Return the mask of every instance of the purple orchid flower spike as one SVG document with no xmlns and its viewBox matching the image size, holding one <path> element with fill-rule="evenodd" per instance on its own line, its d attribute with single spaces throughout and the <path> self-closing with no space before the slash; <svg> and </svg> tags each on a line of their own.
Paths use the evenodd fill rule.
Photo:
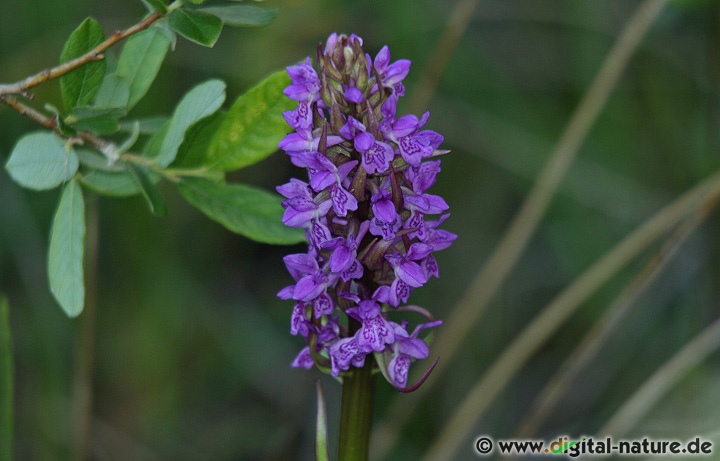
<svg viewBox="0 0 720 461">
<path fill-rule="evenodd" d="M 403 82 L 411 68 L 408 60 L 391 61 L 389 47 L 382 47 L 374 58 L 363 50 L 363 40 L 355 35 L 332 34 L 318 50 L 316 71 L 309 58 L 287 68 L 292 83 L 283 92 L 298 105 L 283 115 L 292 131 L 278 143 L 294 165 L 307 171 L 307 182 L 295 178 L 276 189 L 284 198 L 283 224 L 305 229 L 309 241 L 307 253 L 288 255 L 283 259 L 294 283 L 277 292 L 280 298 L 294 301 L 289 331 L 305 340 L 305 345 L 291 364 L 297 368 L 310 368 L 314 365 L 334 376 L 344 376 L 359 367 L 378 367 L 390 383 L 401 392 L 412 391 L 423 382 L 432 366 L 416 384 L 406 385 L 411 364 L 430 355 L 427 343 L 417 334 L 440 325 L 426 311 L 404 305 L 413 291 L 439 275 L 438 265 L 433 253 L 448 247 L 457 236 L 440 228 L 447 217 L 448 204 L 439 196 L 428 193 L 441 169 L 437 155 L 449 152 L 438 150 L 444 138 L 432 130 L 424 129 L 430 114 L 396 116 L 398 101 L 405 93 Z M 411 311 L 420 312 L 430 320 L 408 334 L 405 320 L 398 323 L 390 318 Z"/>
</svg>

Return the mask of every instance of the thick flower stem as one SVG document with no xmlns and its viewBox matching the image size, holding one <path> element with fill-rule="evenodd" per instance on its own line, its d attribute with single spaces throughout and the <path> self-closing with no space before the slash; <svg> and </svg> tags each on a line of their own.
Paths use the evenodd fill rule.
<svg viewBox="0 0 720 461">
<path fill-rule="evenodd" d="M 339 461 L 367 461 L 369 454 L 369 445 L 374 405 L 374 395 L 376 378 L 372 371 L 375 362 L 373 356 L 369 355 L 366 359 L 365 364 L 362 368 L 353 368 L 351 373 L 343 379 L 339 446 L 338 457 Z"/>
</svg>

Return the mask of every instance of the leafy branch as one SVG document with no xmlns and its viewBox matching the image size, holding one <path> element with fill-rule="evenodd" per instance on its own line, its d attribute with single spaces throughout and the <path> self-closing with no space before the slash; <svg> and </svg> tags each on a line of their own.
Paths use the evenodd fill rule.
<svg viewBox="0 0 720 461">
<path fill-rule="evenodd" d="M 156 184 L 164 179 L 175 185 L 189 203 L 230 230 L 260 242 L 276 244 L 297 243 L 305 238 L 300 230 L 287 228 L 281 222 L 280 196 L 246 185 L 224 183 L 225 174 L 259 162 L 276 151 L 278 142 L 287 133 L 282 111 L 292 110 L 291 103 L 281 92 L 290 80 L 284 72 L 277 72 L 237 99 L 227 111 L 221 110 L 226 98 L 226 84 L 215 78 L 199 84 L 182 97 L 171 115 L 158 118 L 159 123 L 150 124 L 145 120 L 127 118 L 133 108 L 149 91 L 165 58 L 179 36 L 204 46 L 214 46 L 224 25 L 257 26 L 271 22 L 276 12 L 247 5 L 204 6 L 204 2 L 142 0 L 151 10 L 146 17 L 129 28 L 115 32 L 106 38 L 99 23 L 88 17 L 71 33 L 60 55 L 61 64 L 11 84 L 0 85 L 0 101 L 46 129 L 22 135 L 12 150 L 5 166 L 11 177 L 24 188 L 46 190 L 62 186 L 61 200 L 55 213 L 50 237 L 48 274 L 52 293 L 68 316 L 80 315 L 85 301 L 83 257 L 85 241 L 84 190 L 115 197 L 141 195 L 154 215 L 163 216 L 167 210 Z M 59 81 L 63 109 L 46 105 L 43 112 L 25 103 L 22 98 L 32 100 L 31 88 L 53 80 Z M 125 40 L 117 59 L 106 59 L 109 48 Z"/>
<path fill-rule="evenodd" d="M 102 60 L 106 57 L 102 54 L 109 48 L 122 40 L 147 28 L 155 22 L 163 17 L 161 13 L 156 11 L 151 14 L 141 21 L 130 27 L 121 31 L 117 31 L 101 43 L 81 56 L 61 64 L 55 67 L 46 69 L 34 75 L 12 84 L 0 84 L 0 100 L 7 103 L 5 96 L 15 94 L 24 94 L 30 89 L 35 87 L 47 81 L 58 78 L 70 72 L 91 62 Z"/>
</svg>

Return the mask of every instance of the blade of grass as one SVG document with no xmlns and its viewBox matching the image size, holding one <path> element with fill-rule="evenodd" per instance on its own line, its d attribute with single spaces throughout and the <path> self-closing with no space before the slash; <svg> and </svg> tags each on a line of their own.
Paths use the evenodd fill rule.
<svg viewBox="0 0 720 461">
<path fill-rule="evenodd" d="M 444 373 L 452 357 L 476 324 L 514 266 L 532 236 L 589 131 L 644 35 L 665 5 L 666 0 L 646 0 L 638 8 L 621 33 L 577 109 L 573 114 L 548 160 L 518 213 L 492 254 L 453 309 L 435 346 L 436 353 L 443 358 L 435 371 L 435 376 L 416 392 L 416 397 L 411 401 L 396 402 L 389 408 L 386 418 L 376 427 L 372 439 L 375 443 L 373 451 L 379 459 L 385 456 L 396 441 L 399 431 L 414 413 L 418 403 L 434 389 L 434 383 L 440 382 L 437 375 Z"/>
<path fill-rule="evenodd" d="M 679 351 L 652 374 L 615 413 L 603 426 L 597 434 L 610 434 L 614 437 L 621 437 L 637 424 L 640 420 L 687 372 L 700 363 L 710 354 L 720 347 L 720 319 L 718 319 L 697 335 Z"/>
<path fill-rule="evenodd" d="M 447 21 L 442 35 L 429 58 L 415 89 L 409 108 L 409 113 L 421 113 L 425 111 L 431 100 L 441 77 L 460 39 L 466 30 L 477 6 L 479 0 L 459 0 L 456 4 Z"/>
<path fill-rule="evenodd" d="M 609 251 L 548 304 L 501 354 L 487 371 L 467 394 L 428 451 L 425 460 L 449 459 L 491 404 L 510 381 L 546 340 L 556 332 L 568 317 L 573 313 L 593 294 L 625 265 L 690 214 L 716 200 L 720 197 L 720 171 L 691 189 L 659 211 Z"/>
<path fill-rule="evenodd" d="M 526 439 L 534 435 L 550 415 L 570 387 L 574 380 L 596 355 L 612 332 L 629 311 L 633 304 L 652 283 L 687 241 L 692 234 L 718 203 L 712 202 L 692 216 L 676 230 L 659 250 L 624 288 L 610 305 L 606 312 L 594 325 L 543 388 L 525 417 L 518 427 L 513 438 Z"/>
</svg>

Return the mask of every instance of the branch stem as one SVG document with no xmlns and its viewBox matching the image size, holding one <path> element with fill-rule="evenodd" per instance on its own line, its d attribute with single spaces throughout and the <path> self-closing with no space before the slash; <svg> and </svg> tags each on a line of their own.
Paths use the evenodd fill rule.
<svg viewBox="0 0 720 461">
<path fill-rule="evenodd" d="M 47 81 L 55 79 L 64 75 L 90 62 L 96 61 L 104 59 L 103 52 L 115 44 L 124 39 L 147 28 L 156 21 L 164 16 L 158 12 L 154 12 L 141 21 L 130 27 L 121 31 L 117 31 L 97 46 L 83 55 L 52 68 L 46 69 L 38 73 L 13 84 L 0 84 L 0 97 L 13 94 L 22 94 L 35 87 Z"/>
</svg>

